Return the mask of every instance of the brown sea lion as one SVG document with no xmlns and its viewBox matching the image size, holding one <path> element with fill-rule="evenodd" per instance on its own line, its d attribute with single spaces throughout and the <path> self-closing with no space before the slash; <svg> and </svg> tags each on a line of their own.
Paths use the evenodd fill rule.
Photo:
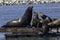
<svg viewBox="0 0 60 40">
<path fill-rule="evenodd" d="M 52 31 L 52 28 L 57 28 L 57 33 L 58 31 L 59 26 L 60 28 L 60 19 L 54 18 L 52 19 L 46 15 L 45 15 L 42 11 L 40 15 L 45 22 L 48 22 L 47 24 L 49 25 L 47 25 L 49 29 L 50 27 Z M 46 26 L 46 23 L 43 24 L 44 23 L 41 23 L 45 26 Z M 46 20 L 47 21 L 45 21 L 45 20 Z"/>
<path fill-rule="evenodd" d="M 43 20 L 47 19 L 48 23 L 53 21 L 52 20 L 52 19 L 46 15 L 42 12 L 40 12 L 40 15 Z"/>
<path fill-rule="evenodd" d="M 40 12 L 40 15 L 42 19 L 42 28 L 44 33 L 47 33 L 49 29 L 49 27 L 48 23 L 52 22 L 52 19 L 46 15 L 42 12 Z M 51 27 L 51 29 L 52 29 L 52 28 Z"/>
<path fill-rule="evenodd" d="M 60 19 L 56 19 L 55 21 L 48 23 L 48 25 L 53 25 L 51 26 L 56 25 L 60 25 Z"/>
<path fill-rule="evenodd" d="M 36 12 L 34 12 L 34 18 L 33 16 L 32 26 L 35 26 L 33 27 L 38 28 L 42 26 L 42 25 L 38 16 L 38 13 Z"/>
<path fill-rule="evenodd" d="M 42 12 L 40 12 L 40 15 L 43 21 L 42 23 L 42 27 L 44 31 L 44 33 L 48 33 L 50 27 L 50 30 L 52 30 L 52 26 L 50 25 L 48 25 L 48 23 L 52 22 L 57 19 L 53 19 L 46 15 Z"/>
<path fill-rule="evenodd" d="M 52 28 L 57 28 L 57 33 L 60 27 L 60 18 L 58 19 L 57 19 L 52 22 L 48 23 L 48 25 Z"/>
<path fill-rule="evenodd" d="M 52 31 L 52 28 L 57 28 L 57 31 L 59 26 L 60 26 L 60 19 L 55 18 L 53 19 L 49 17 L 42 12 L 40 13 L 42 14 L 40 14 L 43 20 L 45 21 L 45 19 L 47 23 L 48 21 L 48 27 L 51 28 Z"/>
<path fill-rule="evenodd" d="M 47 34 L 49 31 L 48 22 L 45 18 L 45 20 L 43 20 L 42 25 L 42 30 L 44 34 Z"/>
<path fill-rule="evenodd" d="M 29 26 L 32 18 L 32 14 L 33 6 L 29 6 L 26 10 L 24 14 L 21 19 L 17 18 L 19 19 L 10 20 L 12 21 L 6 22 L 8 23 L 2 26 L 3 27 L 26 27 L 28 24 Z"/>
</svg>

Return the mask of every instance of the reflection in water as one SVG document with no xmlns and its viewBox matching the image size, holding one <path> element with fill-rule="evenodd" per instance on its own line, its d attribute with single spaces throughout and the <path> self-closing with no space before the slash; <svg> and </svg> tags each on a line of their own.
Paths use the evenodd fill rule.
<svg viewBox="0 0 60 40">
<path fill-rule="evenodd" d="M 4 36 L 5 33 L 0 32 L 0 40 L 5 40 L 5 34 Z"/>
<path fill-rule="evenodd" d="M 17 37 L 19 38 L 15 37 L 17 38 L 7 38 L 7 40 L 60 40 L 60 37 Z"/>
</svg>

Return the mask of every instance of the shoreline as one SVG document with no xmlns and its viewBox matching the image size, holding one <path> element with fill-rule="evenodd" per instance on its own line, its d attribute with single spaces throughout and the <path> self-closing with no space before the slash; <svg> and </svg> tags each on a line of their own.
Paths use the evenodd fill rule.
<svg viewBox="0 0 60 40">
<path fill-rule="evenodd" d="M 5 4 L 1 3 L 0 2 L 0 6 L 9 6 L 20 5 L 32 5 L 36 4 L 34 5 L 43 4 L 59 4 L 60 2 L 55 2 L 57 3 L 54 2 L 50 2 L 52 3 L 25 3 L 19 4 L 21 3 L 15 4 L 9 4 L 3 3 Z"/>
</svg>

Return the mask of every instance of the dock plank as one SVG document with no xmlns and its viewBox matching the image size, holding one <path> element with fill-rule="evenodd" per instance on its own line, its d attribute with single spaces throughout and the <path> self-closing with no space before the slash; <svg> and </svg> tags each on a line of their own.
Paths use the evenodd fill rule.
<svg viewBox="0 0 60 40">
<path fill-rule="evenodd" d="M 0 32 L 39 32 L 39 28 L 0 28 Z"/>
</svg>

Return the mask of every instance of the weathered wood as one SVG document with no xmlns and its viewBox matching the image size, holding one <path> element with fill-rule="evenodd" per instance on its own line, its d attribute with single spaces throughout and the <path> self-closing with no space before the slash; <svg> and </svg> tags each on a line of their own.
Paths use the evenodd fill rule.
<svg viewBox="0 0 60 40">
<path fill-rule="evenodd" d="M 36 32 L 34 33 L 39 32 L 39 28 L 0 28 L 0 32 L 20 32 L 18 33 L 22 32 L 20 33 L 27 32 Z"/>
<path fill-rule="evenodd" d="M 38 33 L 41 32 L 41 30 L 42 28 L 0 28 L 0 32 L 12 32 L 12 33 Z M 56 28 L 53 29 L 52 30 L 57 30 Z M 59 30 L 60 30 L 60 27 Z M 51 30 L 50 31 L 51 31 Z"/>
</svg>

